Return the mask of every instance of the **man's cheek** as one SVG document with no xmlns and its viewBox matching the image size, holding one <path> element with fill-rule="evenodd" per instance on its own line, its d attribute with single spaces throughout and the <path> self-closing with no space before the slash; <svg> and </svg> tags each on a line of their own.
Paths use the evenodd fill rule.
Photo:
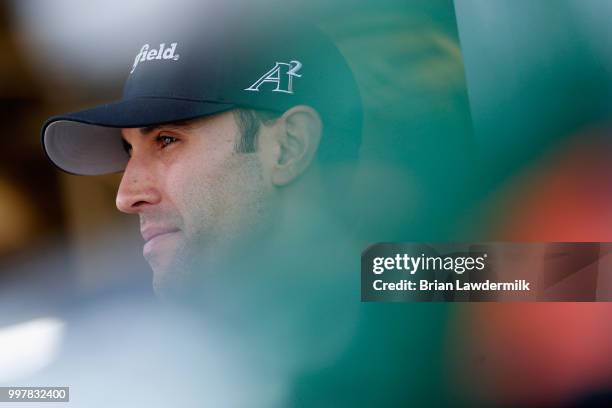
<svg viewBox="0 0 612 408">
<path fill-rule="evenodd" d="M 174 195 L 177 199 L 176 205 L 184 220 L 186 231 L 191 234 L 198 233 L 203 229 L 214 229 L 214 220 L 217 220 L 222 215 L 223 207 L 218 198 L 218 187 L 206 177 L 193 178 L 191 182 L 185 185 L 175 186 Z"/>
</svg>

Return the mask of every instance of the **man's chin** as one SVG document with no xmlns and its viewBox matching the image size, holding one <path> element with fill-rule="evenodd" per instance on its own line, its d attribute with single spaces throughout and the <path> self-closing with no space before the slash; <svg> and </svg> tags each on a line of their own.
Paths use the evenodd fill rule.
<svg viewBox="0 0 612 408">
<path fill-rule="evenodd" d="M 176 257 L 163 263 L 149 263 L 153 271 L 153 288 L 156 295 L 160 298 L 166 300 L 183 299 L 190 295 L 194 289 L 193 268 L 180 259 Z"/>
<path fill-rule="evenodd" d="M 246 257 L 237 257 L 236 254 L 253 255 L 253 249 L 254 242 L 261 242 L 261 240 L 248 240 L 241 236 L 240 240 L 232 236 L 232 238 L 224 241 L 218 240 L 203 239 L 197 240 L 195 244 L 191 242 L 173 241 L 164 242 L 164 244 L 173 243 L 180 243 L 175 247 L 165 246 L 162 250 L 152 251 L 145 255 L 153 271 L 153 287 L 156 295 L 163 299 L 184 301 L 191 304 L 193 299 L 198 302 L 216 287 L 234 281 L 238 278 L 230 272 L 240 270 Z"/>
<path fill-rule="evenodd" d="M 179 233 L 173 233 L 161 238 L 154 238 L 155 242 L 148 242 L 143 249 L 143 254 L 150 266 L 153 272 L 153 288 L 156 294 L 162 298 L 168 298 L 172 294 L 184 291 L 188 284 L 188 280 L 189 268 L 183 260 L 187 259 L 185 252 L 184 244 L 180 238 Z"/>
</svg>

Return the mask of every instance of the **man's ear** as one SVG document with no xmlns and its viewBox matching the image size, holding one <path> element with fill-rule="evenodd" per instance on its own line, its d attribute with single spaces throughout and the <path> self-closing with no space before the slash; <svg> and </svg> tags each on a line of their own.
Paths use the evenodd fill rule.
<svg viewBox="0 0 612 408">
<path fill-rule="evenodd" d="M 304 105 L 298 105 L 286 111 L 277 123 L 279 124 L 276 134 L 278 146 L 275 157 L 275 162 L 271 170 L 271 180 L 274 185 L 280 186 L 288 184 L 305 172 L 315 156 L 320 142 L 322 131 L 322 122 L 318 113 L 313 109 Z"/>
</svg>

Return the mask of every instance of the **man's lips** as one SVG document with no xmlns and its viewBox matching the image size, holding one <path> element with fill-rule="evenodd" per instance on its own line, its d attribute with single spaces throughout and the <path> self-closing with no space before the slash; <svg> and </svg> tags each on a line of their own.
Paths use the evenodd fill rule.
<svg viewBox="0 0 612 408">
<path fill-rule="evenodd" d="M 159 235 L 176 232 L 180 229 L 173 227 L 148 227 L 141 230 L 141 234 L 146 243 L 147 242 Z"/>
</svg>

